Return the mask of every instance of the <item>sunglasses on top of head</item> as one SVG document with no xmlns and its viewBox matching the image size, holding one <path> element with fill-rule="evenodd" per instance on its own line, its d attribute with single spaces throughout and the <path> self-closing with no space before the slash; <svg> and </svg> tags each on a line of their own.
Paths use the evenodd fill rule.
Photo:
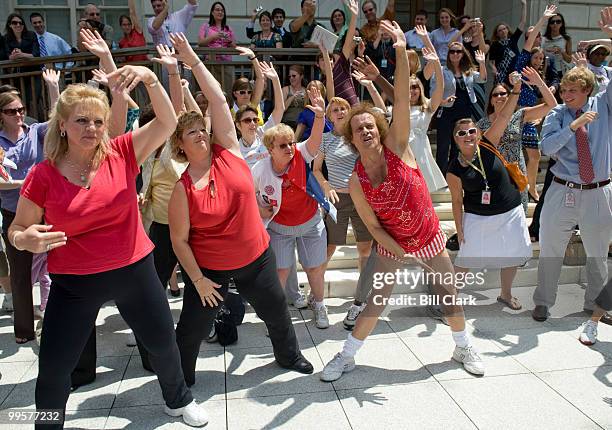
<svg viewBox="0 0 612 430">
<path fill-rule="evenodd" d="M 473 135 L 477 133 L 477 128 L 470 128 L 466 130 L 459 130 L 456 132 L 456 136 L 460 137 L 464 137 L 468 135 Z"/>
</svg>

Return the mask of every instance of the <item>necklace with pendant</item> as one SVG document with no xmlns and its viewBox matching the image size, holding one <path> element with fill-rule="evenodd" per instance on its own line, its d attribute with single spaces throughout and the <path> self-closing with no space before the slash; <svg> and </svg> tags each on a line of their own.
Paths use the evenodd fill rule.
<svg viewBox="0 0 612 430">
<path fill-rule="evenodd" d="M 74 163 L 68 159 L 66 158 L 65 160 L 66 162 L 72 170 L 77 172 L 78 174 L 79 172 L 79 178 L 81 182 L 81 183 L 85 184 L 87 182 L 88 176 L 91 170 L 93 159 L 93 158 L 89 161 L 86 168 L 84 169 L 80 169 L 79 166 Z"/>
</svg>

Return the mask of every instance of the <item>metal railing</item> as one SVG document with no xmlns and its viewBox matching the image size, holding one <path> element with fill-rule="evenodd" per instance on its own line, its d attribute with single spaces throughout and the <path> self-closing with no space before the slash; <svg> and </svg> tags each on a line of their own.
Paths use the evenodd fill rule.
<svg viewBox="0 0 612 430">
<path fill-rule="evenodd" d="M 97 57 L 90 52 L 59 56 L 38 57 L 27 59 L 0 61 L 0 85 L 8 84 L 17 88 L 21 94 L 29 115 L 40 120 L 45 120 L 49 109 L 49 100 L 41 77 L 43 67 L 61 69 L 60 88 L 73 83 L 86 83 L 91 77 L 91 70 L 99 68 Z M 251 77 L 252 72 L 250 63 L 246 58 L 238 56 L 238 51 L 232 48 L 228 49 L 204 48 L 196 47 L 195 51 L 204 61 L 207 66 L 216 66 L 221 71 L 220 75 L 222 88 L 230 89 L 234 79 L 241 76 Z M 305 69 L 305 79 L 310 80 L 314 78 L 315 70 L 314 66 L 318 49 L 296 49 L 274 48 L 254 50 L 259 59 L 272 60 L 277 70 L 283 84 L 285 84 L 289 66 L 296 64 L 303 65 Z M 160 77 L 162 77 L 162 66 L 150 60 L 157 55 L 156 49 L 151 47 L 114 50 L 112 54 L 118 66 L 126 64 L 142 65 L 150 68 Z M 126 62 L 126 56 L 148 55 L 148 61 Z M 144 105 L 146 94 L 136 91 L 133 95 L 140 106 Z M 223 54 L 233 56 L 231 61 L 221 61 L 210 59 Z M 193 81 L 190 73 L 184 73 L 184 77 L 191 80 L 191 89 L 198 90 L 197 83 Z M 226 67 L 231 73 L 232 82 L 226 82 L 224 78 Z M 67 63 L 73 63 L 72 67 L 60 67 Z"/>
</svg>

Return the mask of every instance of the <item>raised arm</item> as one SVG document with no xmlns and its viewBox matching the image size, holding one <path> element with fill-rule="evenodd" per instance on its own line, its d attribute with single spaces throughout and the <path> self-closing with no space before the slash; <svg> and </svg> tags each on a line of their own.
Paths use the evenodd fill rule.
<svg viewBox="0 0 612 430">
<path fill-rule="evenodd" d="M 612 39 L 612 7 L 605 7 L 600 12 L 600 16 L 601 18 L 598 24 L 601 30 L 606 34 L 608 38 Z"/>
<path fill-rule="evenodd" d="M 155 16 L 153 20 L 151 25 L 154 31 L 158 31 L 167 17 L 169 13 L 169 5 L 167 1 L 168 0 L 163 0 L 164 6 L 163 10 L 161 11 L 159 15 Z"/>
<path fill-rule="evenodd" d="M 420 38 L 422 42 L 424 47 L 428 48 L 430 50 L 436 51 L 434 46 L 430 39 L 429 34 L 426 27 L 422 25 L 417 25 L 419 26 L 415 26 L 415 32 Z M 423 74 L 426 80 L 430 79 L 434 72 L 433 68 L 428 62 L 423 69 Z M 412 74 L 416 73 L 416 71 L 411 71 Z"/>
<path fill-rule="evenodd" d="M 524 32 L 527 19 L 527 1 L 525 0 L 521 0 L 521 19 L 518 26 L 519 29 Z"/>
<path fill-rule="evenodd" d="M 459 31 L 459 32 L 455 34 L 451 40 L 450 39 L 449 45 L 454 42 L 463 43 L 463 39 L 462 38 L 464 33 L 468 31 L 473 26 L 474 22 L 470 18 L 466 23 Z"/>
<path fill-rule="evenodd" d="M 489 51 L 491 46 L 486 43 L 483 30 L 484 26 L 483 26 L 482 22 L 478 21 L 480 22 L 475 22 L 474 25 L 475 30 L 473 33 L 473 38 L 478 40 L 478 49 L 484 53 L 485 53 L 485 56 Z"/>
<path fill-rule="evenodd" d="M 533 27 L 529 37 L 526 41 L 524 45 L 523 49 L 530 52 L 533 47 L 534 43 L 538 36 L 541 30 L 548 21 L 550 17 L 554 16 L 556 12 L 556 5 L 548 5 L 545 10 L 543 14 Z"/>
<path fill-rule="evenodd" d="M 312 111 L 315 116 L 310 135 L 306 142 L 306 146 L 310 154 L 314 156 L 318 153 L 322 140 L 322 136 L 325 124 L 325 102 L 317 86 L 313 85 L 307 90 L 310 104 L 305 107 Z"/>
<path fill-rule="evenodd" d="M 433 51 L 425 46 L 422 51 L 423 53 L 423 58 L 427 60 L 427 62 L 433 64 L 434 68 L 434 73 L 437 84 L 434 91 L 431 95 L 430 104 L 430 112 L 435 112 L 441 104 L 443 98 L 444 88 L 444 80 L 443 73 L 440 61 L 434 48 Z"/>
<path fill-rule="evenodd" d="M 202 91 L 208 100 L 211 113 L 211 123 L 215 124 L 214 133 L 215 142 L 227 149 L 232 151 L 236 156 L 241 157 L 240 149 L 238 143 L 234 122 L 228 105 L 220 84 L 208 70 L 191 47 L 184 34 L 178 33 L 169 35 L 173 45 L 177 51 L 176 56 L 179 60 L 190 66 L 195 77 Z"/>
<path fill-rule="evenodd" d="M 345 8 L 349 10 L 351 14 L 349 25 L 345 36 L 345 40 L 343 45 L 342 52 L 345 58 L 350 61 L 353 50 L 353 44 L 354 46 L 353 37 L 355 36 L 357 19 L 358 15 L 358 4 L 356 0 L 344 0 Z M 329 86 L 328 89 L 329 92 Z"/>
<path fill-rule="evenodd" d="M 301 16 L 291 21 L 289 27 L 291 32 L 294 33 L 298 32 L 304 24 L 314 17 L 316 8 L 312 0 L 305 0 L 304 5 L 303 11 Z"/>
<path fill-rule="evenodd" d="M 385 145 L 391 144 L 390 148 L 397 154 L 403 154 L 405 148 L 408 148 L 408 144 L 410 129 L 410 122 L 406 115 L 410 110 L 410 73 L 408 60 L 406 50 L 406 42 L 404 33 L 396 22 L 381 21 L 380 25 L 383 30 L 390 34 L 394 42 L 393 46 L 396 53 L 396 60 L 393 115 L 395 120 L 391 123 L 389 134 L 385 140 Z"/>
<path fill-rule="evenodd" d="M 326 79 L 326 96 L 328 103 L 335 95 L 335 89 L 333 72 L 329 55 L 327 49 L 321 42 L 318 46 L 322 55 L 324 64 L 324 71 Z"/>
<path fill-rule="evenodd" d="M 386 80 L 380 73 L 376 66 L 368 56 L 366 56 L 365 60 L 361 58 L 355 58 L 353 65 L 357 70 L 365 75 L 366 79 L 373 81 L 374 83 L 378 85 L 384 95 L 392 102 L 394 101 L 394 89 L 393 85 Z"/>
<path fill-rule="evenodd" d="M 521 80 L 518 72 L 512 72 L 509 78 L 510 82 L 514 82 L 512 90 L 507 101 L 491 126 L 483 135 L 494 145 L 497 146 L 513 114 L 517 104 L 520 93 L 521 85 Z"/>
<path fill-rule="evenodd" d="M 80 30 L 79 34 L 80 34 L 82 43 L 84 47 L 99 58 L 101 70 L 108 74 L 118 69 L 113 59 L 109 48 L 106 42 L 97 31 L 92 32 L 91 30 L 85 28 Z"/>
<path fill-rule="evenodd" d="M 486 56 L 483 52 L 481 52 L 483 51 L 477 50 L 475 53 L 475 59 L 477 62 L 479 66 L 479 72 L 480 78 L 479 82 L 486 82 L 487 80 Z"/>
<path fill-rule="evenodd" d="M 50 69 L 44 69 L 42 75 L 43 79 L 46 85 L 49 97 L 49 106 L 51 110 L 54 107 L 60 95 L 59 86 L 59 82 L 60 72 L 56 70 Z"/>
<path fill-rule="evenodd" d="M 260 102 L 262 98 L 265 87 L 265 79 L 262 72 L 259 62 L 253 51 L 249 48 L 243 47 L 235 47 L 239 52 L 241 56 L 248 58 L 251 63 L 255 76 L 255 84 L 254 89 L 251 100 L 251 105 L 255 107 L 259 107 Z"/>
<path fill-rule="evenodd" d="M 355 79 L 363 86 L 367 89 L 371 97 L 375 107 L 381 109 L 384 113 L 386 110 L 386 106 L 382 97 L 371 80 L 367 79 L 365 75 L 357 70 L 352 71 L 352 77 Z"/>
<path fill-rule="evenodd" d="M 557 102 L 553 94 L 540 75 L 536 70 L 530 67 L 525 67 L 522 72 L 523 76 L 527 79 L 530 84 L 536 86 L 542 95 L 545 104 L 540 104 L 536 106 L 524 108 L 524 122 L 532 122 L 542 118 L 547 115 L 550 110 L 557 106 Z"/>
<path fill-rule="evenodd" d="M 112 97 L 111 110 L 109 129 L 109 135 L 112 139 L 125 133 L 126 128 L 128 107 L 127 94 L 126 90 L 119 91 L 111 90 Z"/>
<path fill-rule="evenodd" d="M 142 28 L 140 23 L 140 19 L 136 8 L 135 0 L 128 0 L 129 16 L 133 26 L 136 31 L 137 32 L 142 34 L 143 33 Z"/>
<path fill-rule="evenodd" d="M 110 83 L 116 82 L 113 86 L 115 91 L 132 91 L 139 82 L 143 82 L 146 88 L 156 117 L 147 124 L 134 131 L 132 135 L 133 143 L 137 164 L 141 165 L 152 152 L 166 141 L 175 130 L 177 121 L 170 99 L 155 75 L 148 67 L 127 65 L 107 75 Z"/>
<path fill-rule="evenodd" d="M 270 115 L 274 122 L 274 124 L 280 124 L 285 110 L 284 99 L 281 85 L 279 77 L 275 69 L 271 63 L 261 62 L 260 65 L 264 76 L 272 82 L 273 91 L 274 95 L 274 108 Z"/>
<path fill-rule="evenodd" d="M 177 116 L 183 109 L 184 103 L 184 98 L 177 58 L 174 57 L 175 49 L 161 44 L 156 46 L 159 57 L 152 58 L 152 61 L 162 65 L 167 70 L 169 78 L 169 86 L 170 96 L 174 110 L 174 112 Z"/>
</svg>

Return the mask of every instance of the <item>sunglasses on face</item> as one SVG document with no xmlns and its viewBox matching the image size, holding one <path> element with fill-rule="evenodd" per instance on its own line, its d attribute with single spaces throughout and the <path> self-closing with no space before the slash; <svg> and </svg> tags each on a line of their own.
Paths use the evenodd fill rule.
<svg viewBox="0 0 612 430">
<path fill-rule="evenodd" d="M 245 124 L 249 124 L 251 123 L 256 124 L 258 123 L 258 119 L 257 117 L 253 117 L 251 118 L 245 118 L 241 119 L 241 122 Z"/>
<path fill-rule="evenodd" d="M 504 97 L 508 95 L 508 93 L 506 92 L 499 92 L 497 93 L 493 93 L 492 96 L 493 98 L 498 97 Z"/>
<path fill-rule="evenodd" d="M 460 137 L 464 137 L 468 135 L 473 135 L 477 133 L 477 129 L 475 128 L 470 128 L 467 130 L 459 130 L 456 132 L 456 136 Z"/>
<path fill-rule="evenodd" d="M 562 21 L 560 20 L 552 20 L 551 19 L 550 24 L 562 24 Z"/>
<path fill-rule="evenodd" d="M 240 90 L 237 92 L 241 95 L 245 95 L 249 94 L 248 95 L 252 94 L 252 91 L 250 90 Z"/>
<path fill-rule="evenodd" d="M 89 16 L 100 16 L 100 13 L 89 13 Z"/>
<path fill-rule="evenodd" d="M 25 109 L 24 107 L 21 107 L 17 108 L 13 108 L 3 109 L 2 112 L 3 113 L 8 116 L 14 116 L 18 114 L 23 115 L 25 111 Z"/>
<path fill-rule="evenodd" d="M 452 54 L 463 54 L 463 51 L 461 50 L 450 50 L 449 52 Z"/>
<path fill-rule="evenodd" d="M 363 13 L 369 13 L 373 11 L 375 11 L 375 9 L 373 8 L 368 8 L 370 9 L 365 9 L 364 8 Z"/>
<path fill-rule="evenodd" d="M 290 143 L 286 143 L 280 144 L 277 146 L 280 150 L 284 150 L 293 146 L 298 142 L 288 142 Z"/>
<path fill-rule="evenodd" d="M 19 26 L 24 26 L 24 23 L 20 21 L 12 21 L 11 20 L 10 25 Z"/>
</svg>

